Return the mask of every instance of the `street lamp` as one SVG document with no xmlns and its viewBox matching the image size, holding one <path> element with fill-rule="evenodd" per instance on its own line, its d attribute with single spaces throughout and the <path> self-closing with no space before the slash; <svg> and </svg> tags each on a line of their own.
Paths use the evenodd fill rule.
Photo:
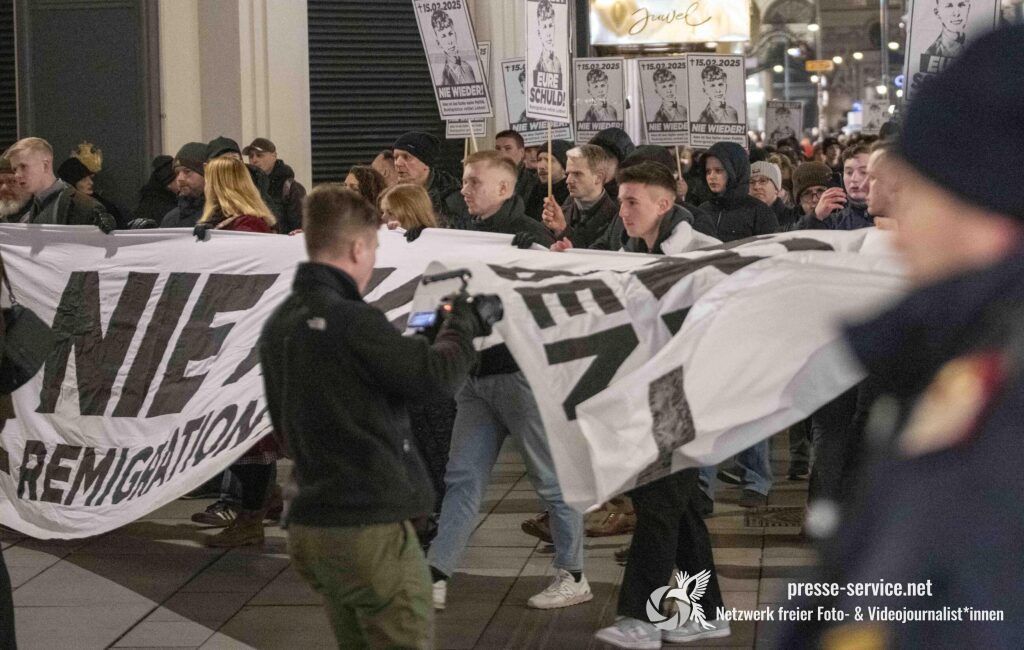
<svg viewBox="0 0 1024 650">
<path fill-rule="evenodd" d="M 809 23 L 807 26 L 807 31 L 813 33 L 819 31 L 820 27 L 817 23 Z"/>
<path fill-rule="evenodd" d="M 892 41 L 888 43 L 888 48 L 893 51 L 895 51 L 899 49 L 900 45 L 898 42 Z"/>
<path fill-rule="evenodd" d="M 837 55 L 832 58 L 832 60 L 836 65 L 840 65 L 842 64 L 844 60 L 842 56 Z"/>
<path fill-rule="evenodd" d="M 784 71 L 784 66 L 780 64 L 777 64 L 773 66 L 773 71 L 776 73 L 783 73 Z"/>
<path fill-rule="evenodd" d="M 852 54 L 853 59 L 857 60 L 858 61 L 862 60 L 864 56 L 862 52 L 857 51 Z"/>
<path fill-rule="evenodd" d="M 799 57 L 802 51 L 797 47 L 791 47 L 787 49 L 787 54 L 792 57 Z"/>
<path fill-rule="evenodd" d="M 820 77 L 817 75 L 810 75 L 809 79 L 811 83 L 817 83 L 820 81 Z"/>
<path fill-rule="evenodd" d="M 877 94 L 882 95 L 886 95 L 888 91 L 888 87 L 884 84 L 880 84 L 876 86 L 875 90 L 876 90 Z"/>
</svg>

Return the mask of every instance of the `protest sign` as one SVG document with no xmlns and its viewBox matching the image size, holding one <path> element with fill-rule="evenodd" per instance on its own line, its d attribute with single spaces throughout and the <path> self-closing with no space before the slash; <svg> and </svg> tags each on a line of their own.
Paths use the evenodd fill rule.
<svg viewBox="0 0 1024 650">
<path fill-rule="evenodd" d="M 910 101 L 919 89 L 931 78 L 943 70 L 975 39 L 982 34 L 993 29 L 998 25 L 1000 16 L 1000 0 L 912 0 L 908 13 L 905 78 L 907 86 L 906 100 Z"/>
<path fill-rule="evenodd" d="M 527 116 L 525 86 L 527 76 L 525 58 L 502 60 L 502 74 L 505 93 L 507 113 L 509 118 L 509 128 L 518 132 L 524 138 L 525 146 L 538 146 L 546 143 L 548 122 L 544 120 L 535 120 Z M 571 124 L 554 122 L 552 126 L 552 138 L 573 141 Z"/>
<path fill-rule="evenodd" d="M 446 120 L 473 117 L 486 117 L 492 115 L 492 105 L 486 82 L 485 68 L 481 63 L 478 53 L 478 48 L 466 0 L 413 0 L 419 31 L 426 56 L 441 119 Z"/>
<path fill-rule="evenodd" d="M 882 126 L 889 118 L 888 108 L 890 104 L 887 100 L 862 101 L 862 119 L 860 132 L 864 135 L 878 135 Z"/>
<path fill-rule="evenodd" d="M 688 99 L 690 120 L 690 145 L 696 147 L 708 147 L 717 142 L 734 142 L 746 147 L 746 91 L 743 55 L 686 54 L 688 85 Z"/>
<path fill-rule="evenodd" d="M 766 104 L 765 131 L 767 135 L 767 143 L 774 146 L 780 141 L 787 138 L 801 138 L 803 131 L 803 101 L 769 100 Z"/>
<path fill-rule="evenodd" d="M 647 143 L 658 145 L 688 145 L 690 140 L 688 117 L 686 58 L 681 57 L 639 59 L 638 64 L 646 137 Z"/>
<path fill-rule="evenodd" d="M 559 254 L 510 246 L 511 236 L 430 228 L 412 244 L 396 231 L 381 230 L 377 264 L 365 298 L 403 330 L 411 308 L 429 309 L 458 282 L 419 283 L 425 270 L 470 269 L 469 292 L 499 294 L 506 316 L 478 349 L 505 342 L 534 390 L 566 500 L 581 510 L 671 470 L 715 463 L 800 420 L 859 380 L 862 371 L 844 359 L 836 325 L 898 296 L 903 282 L 894 260 L 866 253 L 870 239 L 887 235 L 874 230 L 784 233 L 665 257 L 586 251 Z M 74 538 L 99 534 L 133 521 L 187 492 L 227 467 L 270 430 L 255 346 L 264 322 L 289 293 L 295 266 L 305 258 L 302 238 L 216 231 L 202 243 L 183 230 L 128 231 L 107 236 L 89 227 L 2 225 L 0 251 L 21 302 L 54 326 L 59 343 L 42 370 L 12 397 L 17 418 L 7 421 L 0 442 L 0 523 L 38 538 Z"/>
<path fill-rule="evenodd" d="M 446 139 L 487 138 L 487 122 L 485 117 L 471 120 L 450 120 L 446 122 Z M 481 40 L 478 44 L 478 52 L 482 67 L 485 72 L 485 82 L 489 71 L 490 53 L 490 42 Z"/>
<path fill-rule="evenodd" d="M 526 88 L 526 112 L 529 117 L 563 123 L 571 122 L 569 75 L 570 68 L 569 37 L 569 11 L 567 0 L 525 0 L 526 12 L 526 67 L 527 71 Z"/>
<path fill-rule="evenodd" d="M 625 104 L 624 60 L 620 58 L 584 58 L 575 60 L 575 75 L 574 80 L 575 98 L 576 136 L 579 143 L 589 142 L 598 132 L 607 128 L 624 128 Z"/>
</svg>

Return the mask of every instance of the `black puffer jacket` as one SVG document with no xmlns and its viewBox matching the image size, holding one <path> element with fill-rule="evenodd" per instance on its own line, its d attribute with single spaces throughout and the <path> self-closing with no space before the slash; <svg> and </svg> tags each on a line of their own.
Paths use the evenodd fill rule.
<svg viewBox="0 0 1024 650">
<path fill-rule="evenodd" d="M 728 178 L 725 190 L 698 207 L 709 215 L 714 225 L 713 235 L 724 242 L 732 241 L 758 235 L 776 233 L 779 229 L 778 220 L 773 210 L 767 205 L 749 195 L 750 165 L 747 152 L 739 145 L 734 143 L 722 142 L 713 145 L 705 154 L 704 161 L 710 156 L 717 158 L 725 169 Z"/>
<path fill-rule="evenodd" d="M 168 190 L 165 184 L 151 176 L 148 182 L 139 191 L 140 199 L 135 211 L 135 218 L 151 219 L 159 225 L 168 213 L 178 207 L 178 198 L 176 194 Z"/>
<path fill-rule="evenodd" d="M 301 227 L 302 211 L 302 201 L 306 194 L 306 190 L 302 184 L 295 180 L 295 174 L 292 168 L 281 160 L 277 160 L 269 174 L 267 193 L 269 199 L 268 206 L 278 219 L 278 231 L 285 234 Z"/>
</svg>

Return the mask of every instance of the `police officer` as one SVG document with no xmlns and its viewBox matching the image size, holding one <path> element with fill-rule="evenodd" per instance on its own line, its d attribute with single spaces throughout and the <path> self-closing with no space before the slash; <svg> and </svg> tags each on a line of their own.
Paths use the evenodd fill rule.
<svg viewBox="0 0 1024 650">
<path fill-rule="evenodd" d="M 882 394 L 874 403 L 865 434 L 870 456 L 853 504 L 844 510 L 823 551 L 823 579 L 844 589 L 828 602 L 849 616 L 845 621 L 791 629 L 785 647 L 1024 647 L 1024 516 L 1020 513 L 1024 494 L 1022 427 L 1024 420 L 1024 193 L 1024 125 L 1019 110 L 1024 94 L 1024 79 L 1009 53 L 1024 51 L 1024 26 L 1014 26 L 984 36 L 917 94 L 909 109 L 898 150 L 901 161 L 893 212 L 898 224 L 897 243 L 916 288 L 904 301 L 872 321 L 849 328 L 846 339 Z M 828 518 L 819 510 L 808 521 L 828 533 Z M 964 91 L 980 84 L 987 89 L 982 94 Z"/>
<path fill-rule="evenodd" d="M 374 270 L 379 222 L 376 210 L 356 193 L 337 185 L 321 185 L 306 198 L 303 226 L 310 261 L 298 266 L 291 295 L 270 318 L 260 339 L 260 355 L 273 430 L 296 463 L 293 478 L 298 488 L 288 514 L 290 553 L 299 573 L 323 596 L 339 647 L 431 647 L 432 625 L 431 590 L 426 563 L 410 520 L 430 513 L 435 499 L 423 464 L 414 447 L 405 404 L 411 400 L 450 395 L 463 383 L 475 358 L 472 337 L 489 333 L 491 326 L 466 301 L 457 301 L 432 345 L 423 337 L 402 337 L 381 312 L 361 300 Z"/>
</svg>

